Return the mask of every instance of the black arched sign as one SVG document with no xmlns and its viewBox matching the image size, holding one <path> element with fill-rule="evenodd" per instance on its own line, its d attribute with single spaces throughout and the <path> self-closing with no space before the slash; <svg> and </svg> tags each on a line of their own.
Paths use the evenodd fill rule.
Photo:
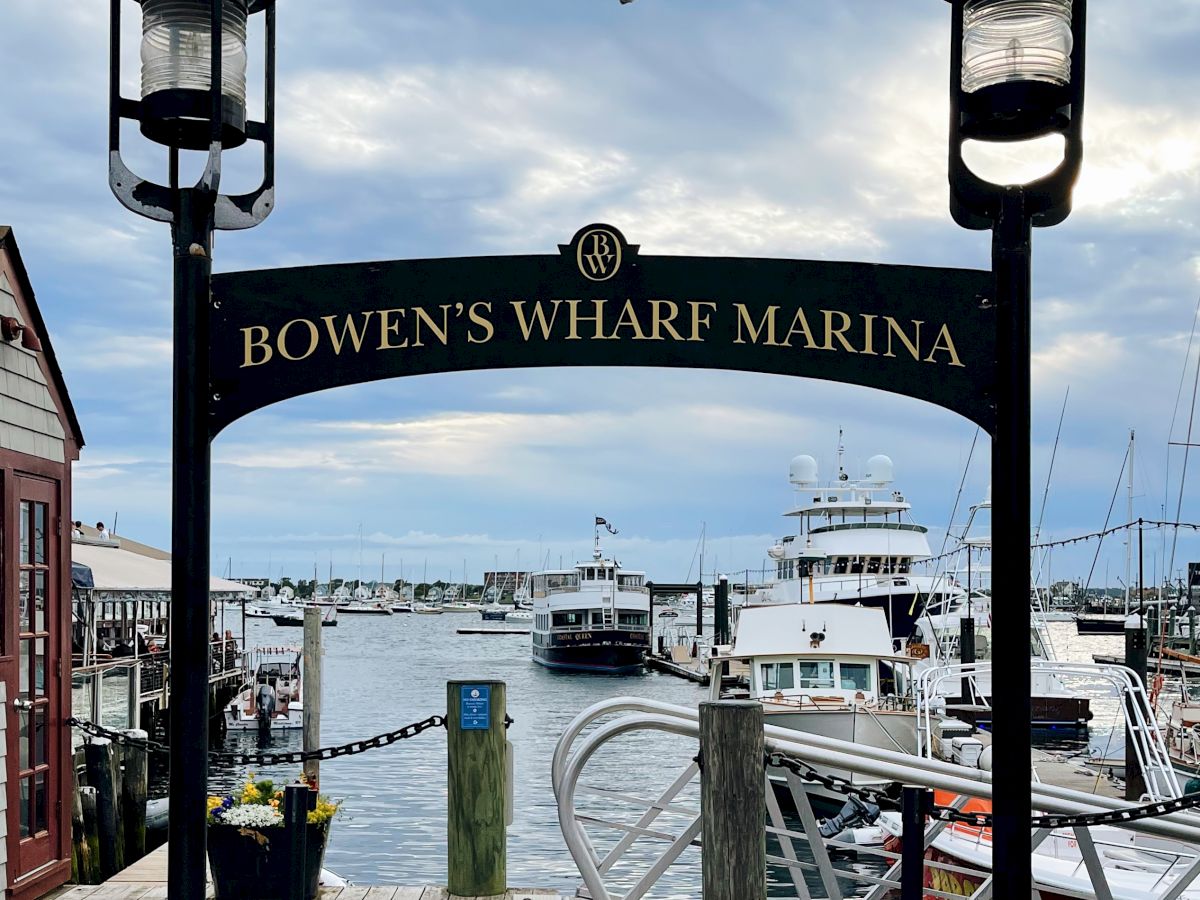
<svg viewBox="0 0 1200 900">
<path fill-rule="evenodd" d="M 995 340 L 990 300 L 994 276 L 988 271 L 781 259 L 643 256 L 613 226 L 585 226 L 554 255 L 449 258 L 329 265 L 213 275 L 211 435 L 256 409 L 305 393 L 379 379 L 440 372 L 543 366 L 642 366 L 739 370 L 847 382 L 903 394 L 941 405 L 992 431 Z"/>
</svg>

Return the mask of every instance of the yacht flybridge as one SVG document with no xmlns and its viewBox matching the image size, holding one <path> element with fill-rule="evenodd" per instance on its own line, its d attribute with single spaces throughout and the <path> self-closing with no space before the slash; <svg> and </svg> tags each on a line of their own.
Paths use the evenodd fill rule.
<svg viewBox="0 0 1200 900">
<path fill-rule="evenodd" d="M 907 640 L 925 602 L 942 600 L 962 591 L 942 577 L 913 574 L 913 564 L 931 556 L 925 527 L 910 520 L 910 503 L 893 485 L 893 464 L 890 458 L 879 454 L 868 459 L 862 479 L 851 480 L 842 463 L 843 451 L 839 441 L 837 477 L 832 483 L 821 485 L 816 459 L 802 454 L 791 460 L 789 478 L 796 494 L 795 505 L 785 515 L 800 520 L 800 533 L 781 539 L 767 551 L 776 566 L 776 579 L 747 598 L 749 604 L 835 602 L 884 609 L 892 639 Z"/>
<path fill-rule="evenodd" d="M 593 558 L 569 568 L 539 571 L 532 574 L 533 619 L 532 636 L 532 657 L 535 662 L 554 669 L 620 674 L 640 671 L 650 643 L 649 593 L 644 572 L 623 569 L 617 560 L 603 557 L 599 539 L 599 526 L 604 520 L 597 518 Z"/>
</svg>

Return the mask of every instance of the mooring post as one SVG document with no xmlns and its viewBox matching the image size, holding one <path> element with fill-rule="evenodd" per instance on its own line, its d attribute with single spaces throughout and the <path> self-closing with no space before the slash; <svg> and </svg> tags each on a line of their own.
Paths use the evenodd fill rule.
<svg viewBox="0 0 1200 900">
<path fill-rule="evenodd" d="M 129 729 L 122 732 L 134 742 L 126 744 L 122 749 L 123 765 L 120 798 L 120 826 L 123 833 L 125 861 L 131 863 L 143 857 L 146 852 L 146 815 L 148 791 L 148 772 L 147 753 L 144 743 L 148 737 L 147 732 L 139 729 Z"/>
<path fill-rule="evenodd" d="M 307 849 L 307 817 L 311 792 L 307 784 L 290 784 L 285 788 L 284 805 L 284 819 L 288 840 L 288 847 L 290 863 L 287 890 L 288 900 L 307 900 L 307 865 L 306 861 Z"/>
<path fill-rule="evenodd" d="M 1125 621 L 1125 665 L 1135 673 L 1145 688 L 1147 675 L 1148 635 L 1143 617 L 1139 611 L 1128 616 Z M 1126 698 L 1125 761 L 1125 795 L 1127 800 L 1138 800 L 1145 791 L 1146 785 L 1134 744 L 1135 740 L 1133 729 L 1136 699 L 1132 696 Z M 1153 716 L 1153 709 L 1148 709 L 1146 714 Z"/>
<path fill-rule="evenodd" d="M 922 900 L 924 885 L 924 857 L 925 815 L 931 804 L 931 798 L 927 789 L 921 786 L 904 785 L 902 792 L 901 900 Z"/>
<path fill-rule="evenodd" d="M 963 665 L 973 664 L 976 660 L 975 634 L 973 617 L 968 616 L 960 619 L 959 651 L 960 661 Z M 972 693 L 971 688 L 972 678 L 964 672 L 961 681 L 961 689 L 962 703 L 967 704 L 973 703 L 971 697 Z"/>
<path fill-rule="evenodd" d="M 727 576 L 721 575 L 718 580 L 715 590 L 714 633 L 714 643 L 721 644 L 730 644 L 729 601 L 729 582 Z"/>
<path fill-rule="evenodd" d="M 320 748 L 320 723 L 322 688 L 321 673 L 322 653 L 321 610 L 314 605 L 304 609 L 303 668 L 302 746 L 305 751 L 315 750 Z M 319 760 L 305 760 L 303 772 L 308 783 L 315 788 L 319 785 Z"/>
<path fill-rule="evenodd" d="M 703 635 L 703 580 L 696 582 L 696 634 L 697 638 Z"/>
<path fill-rule="evenodd" d="M 82 876 L 80 880 L 80 884 L 99 884 L 105 880 L 101 858 L 101 847 L 98 805 L 98 793 L 95 787 L 88 785 L 79 786 L 80 812 L 83 829 L 83 836 L 80 856 Z"/>
<path fill-rule="evenodd" d="M 96 791 L 97 820 L 100 851 L 100 866 L 102 878 L 107 879 L 124 867 L 123 841 L 121 832 L 118 826 L 120 794 L 117 775 L 117 764 L 114 745 L 109 739 L 98 737 L 85 744 L 85 754 L 88 782 Z"/>
<path fill-rule="evenodd" d="M 448 888 L 451 896 L 486 897 L 504 894 L 507 888 L 505 803 L 506 789 L 506 684 L 502 681 L 456 681 L 447 682 L 448 830 Z"/>
<path fill-rule="evenodd" d="M 710 701 L 700 703 L 701 808 L 703 824 L 702 857 L 702 900 L 766 900 L 766 809 L 764 783 L 764 733 L 762 706 L 755 701 Z"/>
</svg>

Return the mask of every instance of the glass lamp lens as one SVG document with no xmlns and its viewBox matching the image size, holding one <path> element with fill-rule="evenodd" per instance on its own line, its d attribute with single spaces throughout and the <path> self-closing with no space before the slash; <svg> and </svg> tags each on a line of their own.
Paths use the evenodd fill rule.
<svg viewBox="0 0 1200 900">
<path fill-rule="evenodd" d="M 1069 84 L 1071 76 L 1070 56 L 1073 42 L 1071 23 L 1072 0 L 966 0 L 963 9 L 962 90 L 970 93 L 995 84 L 1012 81 L 1038 81 L 1061 85 Z"/>
<path fill-rule="evenodd" d="M 143 37 L 141 45 L 141 88 L 143 98 L 158 91 L 174 89 L 209 90 L 211 83 L 212 36 L 211 31 L 211 7 L 208 0 L 143 0 Z M 223 0 L 222 49 L 222 94 L 244 104 L 246 95 L 247 50 L 247 6 L 245 0 Z"/>
</svg>

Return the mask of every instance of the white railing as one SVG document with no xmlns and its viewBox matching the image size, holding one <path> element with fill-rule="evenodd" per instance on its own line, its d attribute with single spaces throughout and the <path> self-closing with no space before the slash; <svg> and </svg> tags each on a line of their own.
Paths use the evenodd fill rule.
<svg viewBox="0 0 1200 900">
<path fill-rule="evenodd" d="M 1073 683 L 1087 683 L 1094 694 L 1096 682 L 1107 683 L 1112 695 L 1121 701 L 1133 738 L 1132 745 L 1145 782 L 1148 796 L 1155 800 L 1176 798 L 1182 794 L 1164 739 L 1141 680 L 1135 672 L 1121 665 L 1078 663 L 1032 659 L 1031 669 L 1034 676 L 1043 675 L 1067 688 Z M 933 728 L 940 707 L 939 699 L 948 693 L 958 693 L 960 680 L 967 679 L 969 696 L 978 704 L 986 706 L 987 691 L 980 689 L 976 679 L 991 672 L 990 662 L 931 667 L 921 672 L 913 682 L 918 711 L 918 750 L 925 755 L 931 754 Z"/>
<path fill-rule="evenodd" d="M 688 847 L 702 847 L 703 816 L 685 797 L 685 791 L 699 776 L 699 766 L 693 761 L 661 790 L 646 798 L 580 783 L 589 762 L 618 736 L 650 732 L 677 737 L 690 752 L 699 741 L 699 710 L 637 698 L 618 698 L 594 704 L 574 718 L 558 741 L 552 759 L 552 781 L 563 838 L 584 882 L 578 896 L 601 900 L 637 900 L 645 895 Z M 1200 873 L 1200 826 L 1190 814 L 1177 813 L 1093 828 L 1032 829 L 1035 849 L 1054 838 L 1034 861 L 1037 886 L 1071 896 L 1091 896 L 1121 900 L 1174 900 L 1200 897 L 1192 887 Z M 815 788 L 787 770 L 768 769 L 764 781 L 767 805 L 768 866 L 787 873 L 799 898 L 840 898 L 849 894 L 880 900 L 899 890 L 900 858 L 893 849 L 822 838 L 810 798 Z M 957 807 L 971 797 L 992 800 L 990 772 L 768 725 L 764 727 L 766 750 L 799 759 L 821 771 L 842 770 L 872 780 L 918 785 L 955 795 Z M 1123 802 L 1033 781 L 1029 786 L 1035 810 L 1060 815 L 1089 815 L 1127 808 Z M 977 900 L 991 897 L 990 871 L 941 858 L 924 862 L 932 883 L 924 896 L 953 898 L 964 894 L 940 889 L 955 882 Z M 579 793 L 599 795 L 611 806 L 624 803 L 640 811 L 634 822 L 619 822 L 613 812 L 592 815 L 576 807 Z M 835 867 L 828 851 L 841 848 L 877 862 L 873 872 Z M 927 827 L 924 838 L 926 849 L 944 836 L 959 837 L 963 827 L 936 820 Z M 597 850 L 588 829 L 619 836 L 602 856 Z M 638 870 L 614 887 L 612 873 L 620 863 L 627 869 L 636 855 Z M 699 867 L 692 865 L 680 877 L 697 882 L 687 896 L 699 896 Z M 796 817 L 787 817 L 771 782 L 795 805 Z M 1049 852 L 1049 848 L 1069 845 L 1074 856 L 1065 862 Z M 975 828 L 977 842 L 990 853 L 990 836 Z M 889 827 L 897 817 L 885 812 Z"/>
</svg>

